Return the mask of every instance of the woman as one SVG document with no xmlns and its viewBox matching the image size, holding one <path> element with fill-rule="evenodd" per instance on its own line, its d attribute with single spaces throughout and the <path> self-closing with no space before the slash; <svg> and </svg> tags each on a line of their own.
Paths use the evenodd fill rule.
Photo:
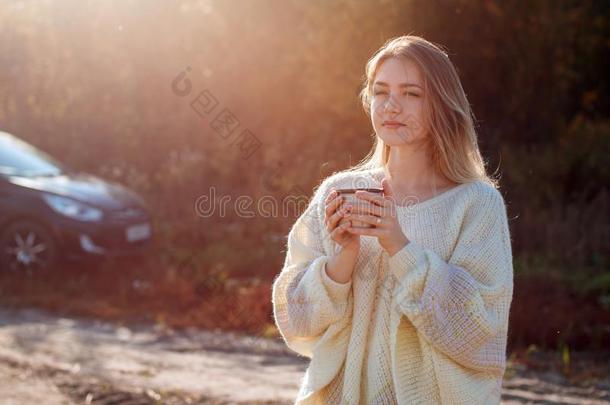
<svg viewBox="0 0 610 405">
<path fill-rule="evenodd" d="M 296 404 L 499 404 L 502 379 L 505 370 L 508 320 L 513 288 L 512 251 L 505 204 L 496 182 L 486 174 L 484 162 L 479 151 L 470 108 L 456 71 L 444 51 L 416 35 L 391 39 L 368 61 L 361 98 L 376 133 L 376 146 L 359 166 L 326 178 L 317 189 L 309 205 L 290 230 L 284 267 L 274 282 L 272 295 L 275 320 L 286 346 L 311 360 L 298 393 Z M 343 188 L 361 188 L 383 187 L 383 196 L 365 191 L 356 193 L 364 204 L 346 204 L 336 190 Z M 370 227 L 354 227 L 354 221 L 366 222 Z"/>
</svg>

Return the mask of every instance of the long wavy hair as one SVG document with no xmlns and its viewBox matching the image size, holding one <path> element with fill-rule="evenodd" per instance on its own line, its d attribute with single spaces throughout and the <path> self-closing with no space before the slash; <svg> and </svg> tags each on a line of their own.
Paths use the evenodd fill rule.
<svg viewBox="0 0 610 405">
<path fill-rule="evenodd" d="M 407 35 L 388 40 L 367 62 L 363 86 L 359 96 L 367 116 L 371 116 L 372 85 L 379 68 L 384 61 L 390 58 L 402 58 L 413 61 L 421 71 L 424 83 L 424 115 L 427 122 L 430 134 L 427 152 L 435 172 L 455 183 L 461 184 L 477 180 L 482 180 L 498 188 L 498 179 L 487 174 L 486 164 L 480 152 L 474 125 L 475 119 L 455 67 L 443 49 L 419 36 Z M 390 146 L 387 145 L 374 133 L 374 146 L 362 161 L 354 166 L 343 171 L 355 171 L 373 169 L 384 167 L 388 161 Z"/>
</svg>

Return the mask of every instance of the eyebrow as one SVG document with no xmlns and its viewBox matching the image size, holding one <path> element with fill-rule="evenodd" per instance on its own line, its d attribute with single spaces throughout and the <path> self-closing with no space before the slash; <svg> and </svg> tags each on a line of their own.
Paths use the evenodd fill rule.
<svg viewBox="0 0 610 405">
<path fill-rule="evenodd" d="M 422 87 L 417 84 L 413 83 L 403 83 L 399 84 L 400 89 L 401 88 L 412 87 L 416 87 L 420 88 Z M 387 83 L 380 81 L 373 83 L 373 86 L 378 86 L 389 87 L 389 85 Z"/>
</svg>

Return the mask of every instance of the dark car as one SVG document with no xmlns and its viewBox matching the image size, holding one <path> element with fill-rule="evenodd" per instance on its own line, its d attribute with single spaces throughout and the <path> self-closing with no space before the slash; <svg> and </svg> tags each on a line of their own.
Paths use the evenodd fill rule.
<svg viewBox="0 0 610 405">
<path fill-rule="evenodd" d="M 142 199 L 124 186 L 106 181 L 92 175 L 72 170 L 39 150 L 12 135 L 0 131 L 0 268 L 5 269 L 32 271 L 50 268 L 60 259 L 104 258 L 141 255 L 150 243 L 152 235 L 150 217 Z"/>
</svg>

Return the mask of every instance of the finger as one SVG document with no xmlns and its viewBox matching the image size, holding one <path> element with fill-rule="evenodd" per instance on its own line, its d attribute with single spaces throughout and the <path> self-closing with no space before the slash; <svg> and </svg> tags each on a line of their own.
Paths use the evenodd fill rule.
<svg viewBox="0 0 610 405">
<path fill-rule="evenodd" d="M 365 203 L 361 204 L 355 204 L 351 212 L 358 214 L 373 215 L 379 217 L 385 217 L 387 213 L 387 209 L 371 203 Z"/>
<path fill-rule="evenodd" d="M 349 213 L 345 215 L 345 218 L 348 219 L 356 221 L 361 221 L 365 223 L 373 225 L 377 227 L 381 227 L 386 224 L 385 223 L 384 219 L 376 216 L 368 215 L 362 215 Z"/>
<path fill-rule="evenodd" d="M 333 214 L 330 218 L 328 224 L 328 228 L 330 231 L 334 230 L 337 225 L 337 224 L 348 210 L 348 208 L 346 207 L 342 207 Z"/>
<path fill-rule="evenodd" d="M 325 212 L 325 216 L 327 220 L 334 214 L 338 206 L 344 201 L 344 197 L 338 195 L 334 197 L 336 198 L 330 200 L 330 202 L 326 205 Z"/>
<path fill-rule="evenodd" d="M 330 233 L 331 239 L 335 240 L 342 234 L 347 231 L 347 230 L 351 225 L 351 221 L 347 221 L 345 222 L 339 226 L 338 226 Z"/>
<path fill-rule="evenodd" d="M 326 197 L 325 201 L 325 205 L 327 204 L 338 195 L 337 190 L 333 188 L 330 194 Z"/>
<path fill-rule="evenodd" d="M 391 203 L 390 200 L 376 194 L 360 190 L 356 192 L 356 197 L 365 200 L 382 207 L 389 207 Z"/>
<path fill-rule="evenodd" d="M 387 231 L 384 227 L 384 229 L 378 228 L 367 228 L 353 227 L 349 227 L 348 226 L 347 231 L 353 234 L 361 235 L 366 236 L 382 237 L 387 235 Z"/>
</svg>

